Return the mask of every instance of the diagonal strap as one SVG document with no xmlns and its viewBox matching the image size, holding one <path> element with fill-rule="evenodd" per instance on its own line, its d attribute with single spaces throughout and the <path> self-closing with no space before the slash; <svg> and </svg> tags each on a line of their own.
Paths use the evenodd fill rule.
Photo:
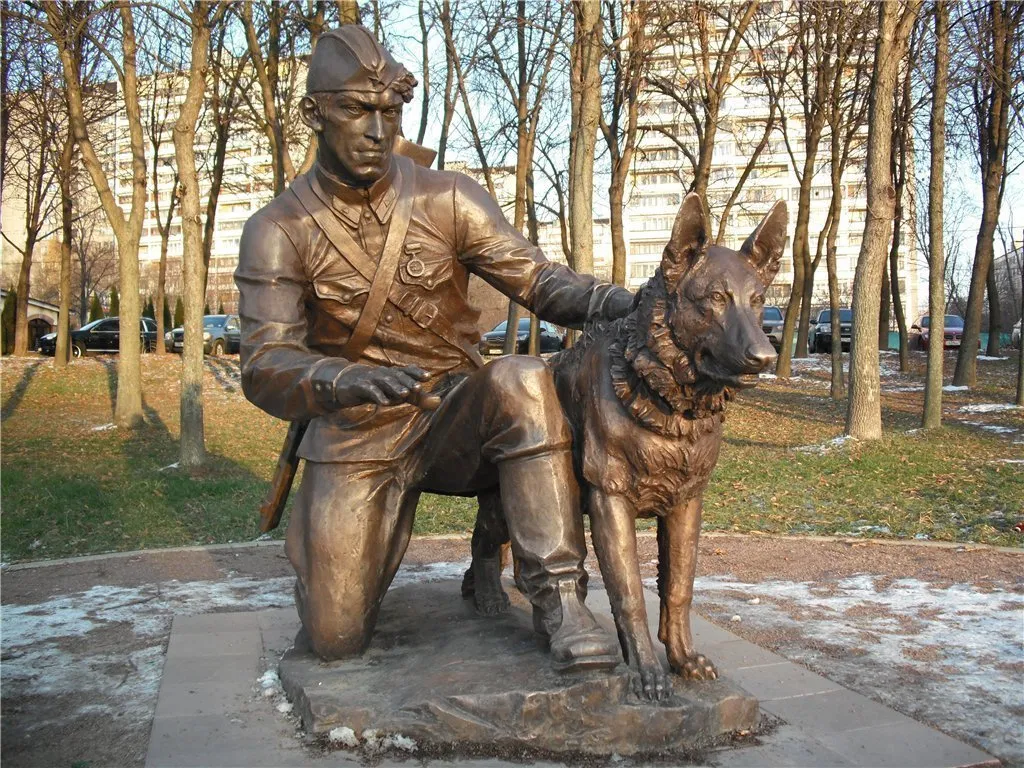
<svg viewBox="0 0 1024 768">
<path fill-rule="evenodd" d="M 343 357 L 355 361 L 359 359 L 375 332 L 395 278 L 409 225 L 415 196 L 415 166 L 410 163 L 407 170 L 403 169 L 403 181 L 391 220 L 381 256 L 373 276 L 370 290 L 356 325 L 342 350 Z"/>
<path fill-rule="evenodd" d="M 311 172 L 296 179 L 289 189 L 297 198 L 338 253 L 355 268 L 364 279 L 371 283 L 371 295 L 376 287 L 378 267 L 374 262 L 331 213 L 313 185 L 317 183 Z M 434 334 L 446 343 L 462 352 L 470 364 L 477 368 L 484 365 L 475 348 L 448 321 L 436 306 L 417 297 L 409 292 L 392 290 L 389 295 L 384 291 L 385 304 L 388 300 L 404 315 L 422 328 Z M 415 182 L 415 177 L 406 176 L 410 183 L 403 183 L 403 190 L 409 194 L 410 201 L 415 198 L 415 190 L 411 188 Z M 358 351 L 360 355 L 377 327 L 381 310 L 378 310 L 370 336 Z M 397 221 L 393 219 L 385 244 L 386 252 Z M 348 343 L 343 351 L 345 358 L 358 362 L 358 355 L 352 358 Z M 363 311 L 357 323 L 357 329 L 364 316 L 372 298 L 368 295 Z M 394 218 L 399 215 L 403 194 L 396 204 Z M 403 241 L 408 227 L 408 218 L 403 228 Z M 403 171 L 413 164 L 403 164 Z M 400 254 L 403 243 L 399 243 L 398 248 Z M 393 284 L 394 276 L 393 272 L 389 283 Z M 414 168 L 408 174 L 416 173 Z"/>
</svg>

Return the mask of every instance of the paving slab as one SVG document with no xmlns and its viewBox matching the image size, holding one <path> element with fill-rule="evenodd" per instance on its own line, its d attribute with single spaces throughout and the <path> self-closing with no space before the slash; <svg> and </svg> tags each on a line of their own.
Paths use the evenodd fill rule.
<svg viewBox="0 0 1024 768">
<path fill-rule="evenodd" d="M 241 614 L 212 614 L 175 618 L 146 760 L 147 768 L 202 766 L 308 766 L 361 764 L 361 755 L 341 751 L 323 752 L 310 748 L 296 729 L 296 718 L 277 713 L 282 696 L 263 697 L 257 680 L 264 670 L 275 669 L 282 654 L 291 646 L 299 624 L 291 608 Z M 761 710 L 780 720 L 782 724 L 753 743 L 705 753 L 705 765 L 726 768 L 763 765 L 816 766 L 930 766 L 999 766 L 999 760 L 795 665 L 695 616 L 695 634 L 700 649 L 720 665 L 738 685 L 761 696 Z M 439 763 L 461 766 L 507 766 L 498 759 L 447 759 Z M 587 605 L 607 612 L 607 595 L 594 589 Z M 658 600 L 648 593 L 648 615 L 656 631 Z M 410 765 L 408 761 L 382 760 L 379 766 Z M 459 599 L 458 583 L 449 584 L 453 600 Z M 209 671 L 211 676 L 201 680 L 200 668 Z"/>
</svg>

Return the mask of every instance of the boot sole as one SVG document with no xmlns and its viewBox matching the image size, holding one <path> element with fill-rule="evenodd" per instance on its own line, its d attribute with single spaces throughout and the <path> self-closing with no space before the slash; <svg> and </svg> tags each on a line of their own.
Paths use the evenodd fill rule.
<svg viewBox="0 0 1024 768">
<path fill-rule="evenodd" d="M 554 669 L 558 672 L 563 673 L 573 673 L 571 672 L 611 669 L 619 665 L 620 661 L 617 656 L 609 655 L 603 655 L 601 656 L 589 656 L 561 662 L 557 661 L 553 662 Z"/>
</svg>

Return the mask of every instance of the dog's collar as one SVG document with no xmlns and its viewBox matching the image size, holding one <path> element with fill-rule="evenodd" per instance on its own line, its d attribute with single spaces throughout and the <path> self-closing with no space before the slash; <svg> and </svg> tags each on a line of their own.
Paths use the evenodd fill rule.
<svg viewBox="0 0 1024 768">
<path fill-rule="evenodd" d="M 647 327 L 653 329 L 640 338 L 645 329 L 639 328 L 635 314 L 628 317 L 623 322 L 623 333 L 609 345 L 609 364 L 611 379 L 616 396 L 629 413 L 641 424 L 655 433 L 671 437 L 681 437 L 710 431 L 724 420 L 724 407 L 728 396 L 726 391 L 712 394 L 698 394 L 692 385 L 697 379 L 688 355 L 672 342 L 668 326 L 664 322 L 664 302 L 658 301 L 652 311 L 654 321 Z M 683 383 L 676 377 L 680 374 L 684 375 Z"/>
</svg>

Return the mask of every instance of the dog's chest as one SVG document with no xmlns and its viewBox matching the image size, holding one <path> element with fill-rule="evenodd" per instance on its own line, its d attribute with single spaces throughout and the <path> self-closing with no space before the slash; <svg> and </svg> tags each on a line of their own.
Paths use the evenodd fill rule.
<svg viewBox="0 0 1024 768">
<path fill-rule="evenodd" d="M 659 435 L 639 425 L 616 400 L 602 398 L 588 409 L 582 448 L 582 463 L 584 480 L 608 494 L 626 497 L 632 503 L 640 516 L 662 515 L 703 493 L 718 458 L 723 432 L 721 414 L 699 420 L 688 434 L 678 437 Z"/>
</svg>

